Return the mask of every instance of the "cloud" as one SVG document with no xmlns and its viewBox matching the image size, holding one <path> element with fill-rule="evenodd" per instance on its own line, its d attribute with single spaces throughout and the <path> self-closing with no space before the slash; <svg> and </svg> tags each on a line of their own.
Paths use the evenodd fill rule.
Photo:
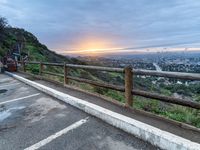
<svg viewBox="0 0 200 150">
<path fill-rule="evenodd" d="M 5 4 L 9 1 L 7 0 L 1 0 L 0 3 L 1 4 Z"/>
<path fill-rule="evenodd" d="M 147 0 L 87 0 L 50 0 L 46 1 L 36 0 L 32 1 L 22 0 L 12 0 L 12 2 L 7 0 L 0 0 L 0 14 L 8 18 L 9 22 L 14 26 L 22 27 L 32 32 L 38 36 L 40 40 L 52 49 L 63 51 L 78 48 L 77 42 L 87 38 L 98 39 L 107 39 L 111 42 L 107 46 L 120 47 L 147 47 L 153 45 L 164 45 L 168 46 L 183 43 L 200 43 L 200 27 L 199 29 L 200 21 L 200 1 L 194 0 L 170 0 L 166 1 L 162 0 L 151 1 Z"/>
</svg>

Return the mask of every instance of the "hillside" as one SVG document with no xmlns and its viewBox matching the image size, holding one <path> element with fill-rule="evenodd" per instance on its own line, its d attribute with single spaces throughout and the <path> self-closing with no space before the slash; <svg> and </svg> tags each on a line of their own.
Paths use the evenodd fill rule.
<svg viewBox="0 0 200 150">
<path fill-rule="evenodd" d="M 20 47 L 22 56 L 24 54 L 28 54 L 29 58 L 29 60 L 34 61 L 41 61 L 56 62 L 60 62 L 75 63 L 82 64 L 82 62 L 77 59 L 73 58 L 72 59 L 55 53 L 55 52 L 49 50 L 45 45 L 40 43 L 38 39 L 31 33 L 23 29 L 18 28 L 14 28 L 10 26 L 9 27 L 5 21 L 0 21 L 0 58 L 4 56 L 11 51 L 18 49 L 19 45 Z M 3 19 L 1 18 L 0 18 L 1 20 Z"/>
</svg>

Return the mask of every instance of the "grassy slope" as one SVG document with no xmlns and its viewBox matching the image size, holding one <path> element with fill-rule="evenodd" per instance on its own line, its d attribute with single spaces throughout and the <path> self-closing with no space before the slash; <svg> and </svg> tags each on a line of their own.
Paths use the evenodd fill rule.
<svg viewBox="0 0 200 150">
<path fill-rule="evenodd" d="M 54 52 L 49 50 L 45 45 L 41 44 L 38 40 L 32 33 L 28 32 L 23 29 L 8 27 L 7 27 L 1 36 L 3 38 L 0 38 L 0 58 L 4 56 L 8 51 L 14 48 L 18 44 L 20 39 L 24 39 L 24 44 L 23 48 L 21 52 L 29 55 L 29 60 L 32 61 L 52 62 L 64 62 L 76 64 L 82 64 L 84 63 L 78 60 L 79 59 L 72 58 L 68 58 L 64 56 L 57 54 Z M 32 71 L 30 72 L 37 73 L 39 72 L 39 66 L 34 65 L 30 65 L 26 67 Z M 53 68 L 52 72 L 53 71 L 58 72 L 62 69 L 60 68 Z"/>
<path fill-rule="evenodd" d="M 78 60 L 73 58 L 74 59 L 67 58 L 52 51 L 48 50 L 48 49 L 45 45 L 41 44 L 33 34 L 24 30 L 25 29 L 14 28 L 8 27 L 10 28 L 6 28 L 4 34 L 3 33 L 3 38 L 4 39 L 0 40 L 0 57 L 1 57 L 6 54 L 6 53 L 8 50 L 13 48 L 18 42 L 19 38 L 21 38 L 25 39 L 25 46 L 22 51 L 28 54 L 29 54 L 29 56 L 30 60 L 35 61 L 39 61 L 58 62 L 62 62 L 66 61 L 68 63 L 82 63 L 82 62 Z"/>
</svg>

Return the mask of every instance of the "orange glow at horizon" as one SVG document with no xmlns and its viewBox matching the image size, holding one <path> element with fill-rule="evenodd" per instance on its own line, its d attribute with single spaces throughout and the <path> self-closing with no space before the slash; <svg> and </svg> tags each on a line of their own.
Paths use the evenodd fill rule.
<svg viewBox="0 0 200 150">
<path fill-rule="evenodd" d="M 66 51 L 66 53 L 71 53 L 83 55 L 99 55 L 101 53 L 105 53 L 108 51 L 106 50 L 115 49 L 113 46 L 112 41 L 109 39 L 92 38 L 87 38 L 81 41 L 79 41 L 75 44 L 76 46 L 76 48 L 71 49 L 73 50 Z"/>
<path fill-rule="evenodd" d="M 123 47 L 118 47 L 114 46 L 113 41 L 112 42 L 110 37 L 110 39 L 100 38 L 82 38 L 85 40 L 77 41 L 74 44 L 76 48 L 72 48 L 71 50 L 66 50 L 62 53 L 65 54 L 70 54 L 81 55 L 85 55 L 98 56 L 106 54 L 120 53 L 122 54 L 127 53 L 131 54 L 135 53 L 149 53 L 154 52 L 152 53 L 159 52 L 164 52 L 164 51 L 168 52 L 172 52 L 185 51 L 185 50 L 190 51 L 200 51 L 200 48 L 196 48 L 192 47 L 191 48 L 177 47 L 166 48 L 162 47 L 148 48 L 135 48 L 131 49 L 127 47 L 128 48 L 121 46 Z"/>
<path fill-rule="evenodd" d="M 83 55 L 87 55 L 96 56 L 104 54 L 111 54 L 116 53 L 121 54 L 119 53 L 123 54 L 125 53 L 129 54 L 144 53 L 151 52 L 149 53 L 153 52 L 151 53 L 159 52 L 163 52 L 162 49 L 164 48 L 154 48 L 148 49 L 148 52 L 147 49 L 140 49 L 128 50 L 125 48 L 106 48 L 104 49 L 91 49 L 75 50 L 65 51 L 64 54 L 73 54 L 77 55 L 78 54 Z M 169 52 L 178 52 L 185 51 L 186 49 L 186 48 L 182 48 L 179 47 L 175 48 L 169 48 L 166 50 L 164 51 Z M 200 48 L 194 48 L 190 47 L 192 48 L 187 48 L 187 52 L 188 51 L 200 51 Z"/>
<path fill-rule="evenodd" d="M 79 48 L 77 49 L 82 50 L 89 50 L 102 49 L 106 47 L 107 44 L 108 43 L 102 40 L 85 40 L 87 41 L 83 41 L 80 43 L 78 45 Z"/>
</svg>

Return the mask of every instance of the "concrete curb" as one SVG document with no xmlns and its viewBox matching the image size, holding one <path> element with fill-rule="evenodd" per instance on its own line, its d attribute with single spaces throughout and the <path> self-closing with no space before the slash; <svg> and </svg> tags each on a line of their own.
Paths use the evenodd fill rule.
<svg viewBox="0 0 200 150">
<path fill-rule="evenodd" d="M 172 150 L 200 150 L 200 144 L 191 141 L 175 135 L 165 131 L 159 129 L 149 125 L 133 119 L 120 114 L 116 113 L 104 108 L 88 102 L 58 91 L 40 84 L 29 80 L 9 72 L 5 72 L 6 74 L 15 78 L 31 86 L 35 87 L 35 88 L 56 98 L 71 105 L 84 111 L 108 123 L 129 133 L 134 135 L 139 138 L 163 149 Z"/>
</svg>

